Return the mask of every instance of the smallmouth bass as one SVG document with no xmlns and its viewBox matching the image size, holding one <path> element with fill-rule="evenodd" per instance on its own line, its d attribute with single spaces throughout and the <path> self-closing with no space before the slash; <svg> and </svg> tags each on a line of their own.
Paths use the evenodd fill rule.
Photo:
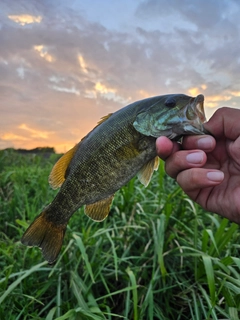
<svg viewBox="0 0 240 320">
<path fill-rule="evenodd" d="M 102 118 L 94 129 L 87 134 L 80 142 L 60 158 L 54 166 L 49 177 L 49 182 L 52 188 L 56 189 L 60 187 L 59 192 L 50 204 L 35 219 L 25 232 L 21 240 L 23 244 L 30 246 L 37 246 L 41 248 L 44 257 L 51 265 L 56 260 L 61 248 L 67 224 L 70 218 L 79 207 L 85 205 L 85 214 L 95 221 L 103 221 L 108 215 L 114 194 L 118 190 L 137 174 L 140 181 L 146 186 L 150 182 L 153 171 L 157 170 L 159 161 L 156 151 L 156 138 L 162 135 L 175 140 L 180 139 L 183 135 L 194 134 L 203 134 L 207 133 L 202 126 L 205 121 L 204 106 L 204 95 L 199 95 L 195 98 L 182 94 L 171 94 L 149 98 L 135 102 L 117 111 Z"/>
</svg>

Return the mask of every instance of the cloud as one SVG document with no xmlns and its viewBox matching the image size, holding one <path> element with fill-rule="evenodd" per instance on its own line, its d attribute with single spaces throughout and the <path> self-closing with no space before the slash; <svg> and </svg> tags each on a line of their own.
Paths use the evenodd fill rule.
<svg viewBox="0 0 240 320">
<path fill-rule="evenodd" d="M 63 92 L 77 94 L 75 95 L 80 95 L 80 91 L 73 87 L 69 88 L 61 87 L 55 85 L 53 86 L 48 86 L 51 88 L 57 91 Z"/>
<path fill-rule="evenodd" d="M 54 133 L 52 132 L 42 131 L 30 128 L 29 126 L 23 123 L 24 124 L 19 125 L 19 128 L 28 132 L 32 138 L 37 138 L 48 139 L 50 134 Z"/>
<path fill-rule="evenodd" d="M 1 137 L 2 140 L 11 141 L 26 141 L 31 139 L 23 136 L 17 135 L 13 133 L 4 133 Z"/>
<path fill-rule="evenodd" d="M 56 3 L 48 0 L 30 2 L 27 9 L 24 1 L 2 0 L 0 6 L 0 101 L 0 137 L 12 133 L 12 143 L 16 146 L 20 146 L 20 141 L 17 137 L 31 137 L 31 141 L 26 140 L 21 142 L 21 147 L 45 143 L 53 144 L 59 149 L 77 143 L 97 122 L 101 117 L 122 107 L 133 101 L 156 95 L 171 93 L 184 93 L 192 95 L 205 94 L 206 107 L 211 107 L 209 114 L 224 103 L 234 107 L 240 105 L 240 81 L 239 76 L 240 28 L 239 21 L 240 5 L 232 0 L 224 0 L 219 4 L 212 0 L 197 1 L 195 6 L 190 0 L 178 1 L 171 0 L 165 1 L 148 0 L 129 4 L 124 0 L 118 5 L 104 1 L 100 10 L 98 3 L 60 1 Z M 113 13 L 116 5 L 120 12 L 125 7 L 124 13 L 113 17 L 107 14 L 97 18 L 106 6 Z M 25 128 L 48 133 L 48 139 L 38 136 Z M 20 128 L 23 123 L 26 127 Z"/>
<path fill-rule="evenodd" d="M 40 23 L 42 21 L 42 17 L 40 16 L 32 16 L 27 14 L 23 14 L 21 15 L 8 15 L 8 18 L 13 21 L 23 26 L 27 24 L 38 23 Z"/>
<path fill-rule="evenodd" d="M 54 61 L 54 57 L 48 53 L 48 49 L 45 46 L 41 45 L 35 45 L 34 48 L 34 50 L 38 52 L 41 57 L 45 59 L 45 60 L 49 62 L 53 62 Z"/>
<path fill-rule="evenodd" d="M 234 91 L 230 92 L 232 96 L 236 97 L 240 97 L 240 91 Z"/>
<path fill-rule="evenodd" d="M 86 63 L 84 59 L 81 55 L 78 55 L 78 60 L 81 68 L 84 73 L 88 73 L 87 67 Z"/>
</svg>

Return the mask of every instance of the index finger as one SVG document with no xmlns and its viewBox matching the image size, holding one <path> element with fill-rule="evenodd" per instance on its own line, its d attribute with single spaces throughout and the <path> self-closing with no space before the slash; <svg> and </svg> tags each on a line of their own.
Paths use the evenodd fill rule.
<svg viewBox="0 0 240 320">
<path fill-rule="evenodd" d="M 179 150 L 180 148 L 180 147 L 179 143 L 172 141 L 166 137 L 165 136 L 161 136 L 157 138 L 156 143 L 156 148 L 158 156 L 162 159 L 165 160 L 172 154 Z"/>
</svg>

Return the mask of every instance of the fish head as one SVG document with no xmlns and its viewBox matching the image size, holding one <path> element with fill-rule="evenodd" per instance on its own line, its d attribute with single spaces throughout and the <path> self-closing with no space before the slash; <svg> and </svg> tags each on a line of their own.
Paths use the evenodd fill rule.
<svg viewBox="0 0 240 320">
<path fill-rule="evenodd" d="M 204 129 L 203 124 L 206 120 L 204 109 L 204 96 L 201 94 L 195 97 L 191 97 L 183 94 L 171 94 L 169 95 L 159 96 L 159 100 L 154 100 L 153 104 L 149 106 L 149 100 L 147 109 L 142 108 L 133 123 L 133 125 L 136 130 L 144 135 L 156 137 L 156 138 L 162 135 L 166 136 L 171 139 L 179 138 L 183 135 L 192 134 L 204 134 L 209 133 Z"/>
</svg>

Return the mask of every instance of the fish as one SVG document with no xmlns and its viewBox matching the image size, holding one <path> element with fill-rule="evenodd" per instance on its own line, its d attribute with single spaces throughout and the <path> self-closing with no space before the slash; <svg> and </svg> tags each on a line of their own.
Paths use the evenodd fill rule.
<svg viewBox="0 0 240 320">
<path fill-rule="evenodd" d="M 158 169 L 159 159 L 156 152 L 156 138 L 163 135 L 173 140 L 180 140 L 184 135 L 195 134 L 206 134 L 203 124 L 206 120 L 204 110 L 204 96 L 201 94 L 195 97 L 191 97 L 183 94 L 169 94 L 152 97 L 134 102 L 115 112 L 103 117 L 91 131 L 77 144 L 60 158 L 53 167 L 49 177 L 49 184 L 54 189 L 61 188 L 53 200 L 35 219 L 26 230 L 21 239 L 22 244 L 29 246 L 38 246 L 42 251 L 43 257 L 50 265 L 56 261 L 62 246 L 66 228 L 70 218 L 76 210 L 84 205 L 84 213 L 94 221 L 102 221 L 108 216 L 115 193 L 137 175 L 141 183 L 146 187 L 150 182 L 153 172 Z"/>
</svg>

